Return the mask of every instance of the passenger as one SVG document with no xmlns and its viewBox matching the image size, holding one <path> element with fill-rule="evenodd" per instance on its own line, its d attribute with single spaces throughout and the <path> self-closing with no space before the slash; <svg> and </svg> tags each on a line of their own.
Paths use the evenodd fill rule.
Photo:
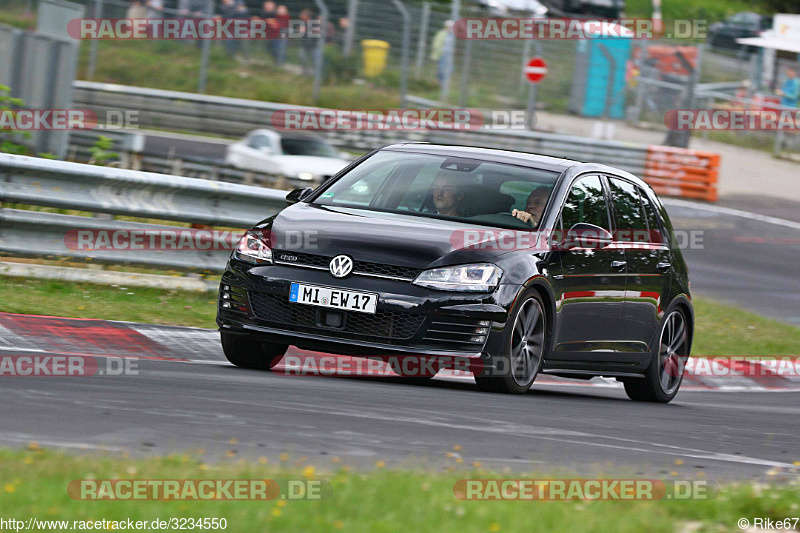
<svg viewBox="0 0 800 533">
<path fill-rule="evenodd" d="M 441 171 L 437 176 L 433 184 L 433 201 L 436 209 L 436 213 L 440 215 L 456 217 L 460 216 L 459 204 L 463 198 L 464 194 L 460 186 L 458 176 L 446 171 Z"/>
<path fill-rule="evenodd" d="M 535 228 L 539 223 L 549 196 L 550 189 L 546 187 L 538 187 L 531 192 L 526 201 L 526 206 L 524 210 L 513 209 L 511 214 L 520 220 L 529 224 Z"/>
</svg>

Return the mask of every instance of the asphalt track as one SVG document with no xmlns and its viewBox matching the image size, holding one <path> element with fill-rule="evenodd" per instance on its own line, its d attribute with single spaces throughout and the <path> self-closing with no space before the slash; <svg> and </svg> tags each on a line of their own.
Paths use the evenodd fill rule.
<svg viewBox="0 0 800 533">
<path fill-rule="evenodd" d="M 484 465 L 524 473 L 566 472 L 579 475 L 640 476 L 721 480 L 767 478 L 778 472 L 791 472 L 800 458 L 800 392 L 764 393 L 682 392 L 669 406 L 629 402 L 621 389 L 538 385 L 525 396 L 507 396 L 479 392 L 468 382 L 440 380 L 411 385 L 391 378 L 358 378 L 291 376 L 239 369 L 222 362 L 203 364 L 139 360 L 138 375 L 79 377 L 20 377 L 3 379 L 4 415 L 0 424 L 0 445 L 16 447 L 35 440 L 41 446 L 140 455 L 177 452 L 201 448 L 210 458 L 221 458 L 231 450 L 245 459 L 266 456 L 273 461 L 286 451 L 293 459 L 333 468 L 332 458 L 357 467 L 371 467 L 380 459 L 390 466 L 421 465 L 437 468 L 480 461 Z M 456 444 L 461 446 L 457 457 L 446 457 Z"/>
<path fill-rule="evenodd" d="M 800 221 L 787 219 L 726 207 L 669 199 L 664 199 L 669 215 L 681 239 L 688 244 L 694 234 L 695 244 L 684 247 L 683 253 L 688 265 L 693 294 L 711 297 L 795 325 L 800 325 Z M 794 217 L 798 217 L 796 203 Z"/>
</svg>

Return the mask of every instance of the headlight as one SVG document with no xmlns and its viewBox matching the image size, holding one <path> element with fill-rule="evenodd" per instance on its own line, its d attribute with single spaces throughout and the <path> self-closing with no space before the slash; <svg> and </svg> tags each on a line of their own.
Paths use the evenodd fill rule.
<svg viewBox="0 0 800 533">
<path fill-rule="evenodd" d="M 434 289 L 454 291 L 481 292 L 488 292 L 496 289 L 503 272 L 499 267 L 491 264 L 473 264 L 467 265 L 432 269 L 421 272 L 413 282 L 413 284 Z"/>
<path fill-rule="evenodd" d="M 240 240 L 235 250 L 235 256 L 240 260 L 255 264 L 272 263 L 272 252 L 268 245 L 257 232 L 252 232 L 248 231 Z"/>
<path fill-rule="evenodd" d="M 297 174 L 297 178 L 301 180 L 307 180 L 305 181 L 313 180 L 314 176 L 311 172 L 300 172 Z"/>
</svg>

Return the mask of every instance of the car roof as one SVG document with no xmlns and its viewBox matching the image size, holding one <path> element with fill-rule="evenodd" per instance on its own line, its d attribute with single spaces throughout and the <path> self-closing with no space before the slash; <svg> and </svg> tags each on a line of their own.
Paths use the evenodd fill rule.
<svg viewBox="0 0 800 533">
<path fill-rule="evenodd" d="M 248 137 L 255 135 L 260 135 L 277 136 L 284 139 L 295 139 L 314 140 L 326 142 L 318 136 L 306 132 L 288 131 L 281 131 L 265 128 L 260 128 L 251 131 L 245 136 Z"/>
<path fill-rule="evenodd" d="M 413 143 L 400 143 L 384 147 L 380 150 L 413 152 L 452 157 L 478 158 L 486 162 L 507 163 L 520 165 L 561 172 L 578 163 L 572 160 L 536 154 L 507 150 L 466 146 L 431 144 L 420 142 Z"/>
<path fill-rule="evenodd" d="M 565 174 L 565 178 L 570 178 L 588 172 L 595 172 L 620 176 L 628 179 L 646 189 L 652 189 L 646 182 L 624 170 L 597 163 L 582 162 L 570 159 L 510 150 L 454 145 L 431 144 L 423 142 L 407 142 L 387 146 L 380 149 L 386 151 L 401 151 L 453 157 L 475 158 L 486 162 L 501 163 L 525 166 L 538 169 L 549 170 Z"/>
</svg>

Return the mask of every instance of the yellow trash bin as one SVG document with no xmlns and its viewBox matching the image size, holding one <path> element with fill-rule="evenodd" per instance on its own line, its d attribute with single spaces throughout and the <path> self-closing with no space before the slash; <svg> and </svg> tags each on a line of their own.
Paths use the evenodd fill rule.
<svg viewBox="0 0 800 533">
<path fill-rule="evenodd" d="M 370 39 L 366 39 L 361 41 L 363 53 L 363 69 L 365 77 L 374 77 L 378 76 L 385 70 L 390 44 L 386 41 Z"/>
</svg>

